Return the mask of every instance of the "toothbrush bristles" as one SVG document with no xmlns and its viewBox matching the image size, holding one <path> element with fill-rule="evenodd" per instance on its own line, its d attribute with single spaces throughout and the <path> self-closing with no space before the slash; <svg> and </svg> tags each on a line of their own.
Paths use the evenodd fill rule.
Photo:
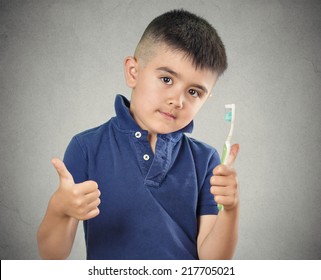
<svg viewBox="0 0 321 280">
<path fill-rule="evenodd" d="M 232 118 L 232 112 L 230 111 L 226 113 L 225 117 L 225 121 L 230 122 L 231 122 Z"/>
</svg>

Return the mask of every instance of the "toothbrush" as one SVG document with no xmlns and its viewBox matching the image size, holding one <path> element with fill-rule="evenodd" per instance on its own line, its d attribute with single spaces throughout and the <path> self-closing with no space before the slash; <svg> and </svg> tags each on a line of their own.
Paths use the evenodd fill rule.
<svg viewBox="0 0 321 280">
<path fill-rule="evenodd" d="M 230 152 L 231 144 L 231 139 L 233 134 L 235 117 L 235 104 L 226 104 L 225 107 L 228 111 L 225 116 L 225 121 L 230 122 L 230 130 L 226 140 L 224 144 L 223 151 L 221 159 L 221 163 L 225 165 L 226 165 Z M 224 209 L 223 205 L 219 204 L 218 205 L 219 211 L 225 210 Z"/>
</svg>

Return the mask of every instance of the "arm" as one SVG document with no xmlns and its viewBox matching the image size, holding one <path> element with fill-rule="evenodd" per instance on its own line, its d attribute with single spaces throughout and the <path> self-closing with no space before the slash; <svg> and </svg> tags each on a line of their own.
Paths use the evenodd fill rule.
<svg viewBox="0 0 321 280">
<path fill-rule="evenodd" d="M 55 192 L 50 200 L 46 213 L 37 233 L 38 248 L 40 256 L 45 259 L 64 259 L 68 257 L 71 251 L 76 233 L 79 220 L 85 220 L 90 219 L 98 215 L 99 213 L 98 205 L 100 204 L 100 192 L 98 189 L 97 183 L 92 181 L 86 181 L 79 184 L 75 184 L 73 178 L 62 161 L 55 159 L 52 162 L 58 173 L 60 181 L 58 190 Z"/>
<path fill-rule="evenodd" d="M 213 169 L 214 176 L 210 179 L 211 187 L 211 193 L 213 194 L 216 201 L 224 206 L 224 210 L 219 212 L 218 216 L 212 215 L 199 216 L 199 230 L 197 242 L 199 258 L 202 259 L 230 259 L 233 257 L 237 243 L 238 237 L 239 205 L 239 197 L 237 175 L 232 165 L 237 155 L 239 149 L 239 145 L 233 145 L 231 149 L 229 160 L 227 165 L 220 165 Z"/>
<path fill-rule="evenodd" d="M 198 241 L 197 239 L 199 258 L 202 259 L 232 259 L 234 254 L 237 243 L 238 237 L 238 222 L 239 210 L 235 208 L 235 211 L 221 211 L 218 216 L 212 215 L 206 215 L 200 216 L 199 221 L 199 228 Z"/>
<path fill-rule="evenodd" d="M 57 210 L 56 195 L 54 194 L 49 202 L 47 210 L 42 222 L 38 230 L 37 235 L 38 247 L 40 256 L 44 259 L 66 259 L 69 255 L 71 251 L 74 241 L 79 221 L 71 217 L 61 215 Z"/>
</svg>

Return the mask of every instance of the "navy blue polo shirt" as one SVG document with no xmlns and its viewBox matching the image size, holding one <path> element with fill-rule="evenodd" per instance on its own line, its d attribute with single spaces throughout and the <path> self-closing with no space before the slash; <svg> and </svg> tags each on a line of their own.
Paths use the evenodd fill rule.
<svg viewBox="0 0 321 280">
<path fill-rule="evenodd" d="M 197 259 L 197 220 L 199 215 L 218 214 L 217 206 L 210 191 L 210 185 L 209 181 L 214 167 L 220 163 L 219 155 L 215 149 L 210 146 L 188 137 L 184 133 L 191 133 L 193 126 L 193 122 L 183 129 L 174 133 L 158 135 L 154 155 L 147 138 L 147 131 L 143 130 L 136 124 L 129 111 L 129 102 L 125 97 L 118 95 L 115 101 L 116 116 L 101 126 L 85 131 L 73 137 L 65 152 L 64 161 L 68 169 L 73 176 L 76 184 L 87 180 L 93 180 L 97 182 L 101 193 L 100 215 L 84 222 L 84 227 L 87 255 L 87 259 Z"/>
</svg>

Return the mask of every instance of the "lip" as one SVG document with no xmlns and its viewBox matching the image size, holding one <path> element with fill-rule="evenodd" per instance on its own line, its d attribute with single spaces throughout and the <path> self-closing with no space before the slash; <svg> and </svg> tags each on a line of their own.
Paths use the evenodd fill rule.
<svg viewBox="0 0 321 280">
<path fill-rule="evenodd" d="M 170 120 L 175 120 L 176 118 L 174 115 L 168 112 L 159 111 L 159 113 L 167 119 Z"/>
</svg>

